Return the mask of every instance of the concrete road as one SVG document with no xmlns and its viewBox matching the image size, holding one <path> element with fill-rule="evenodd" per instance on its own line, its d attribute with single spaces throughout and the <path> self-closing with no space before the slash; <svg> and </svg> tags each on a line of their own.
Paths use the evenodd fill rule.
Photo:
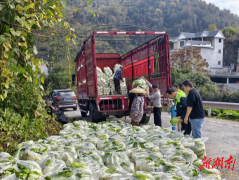
<svg viewBox="0 0 239 180">
<path fill-rule="evenodd" d="M 70 119 L 75 118 L 80 118 L 81 116 L 81 114 L 79 108 L 78 106 L 76 111 L 73 110 L 73 108 L 68 108 L 63 110 L 65 115 L 66 116 L 70 118 Z"/>
<path fill-rule="evenodd" d="M 202 137 L 207 137 L 210 139 L 206 143 L 206 150 L 208 158 L 212 158 L 211 165 L 213 164 L 213 159 L 224 158 L 224 161 L 228 159 L 231 155 L 236 160 L 233 171 L 225 168 L 225 163 L 223 169 L 219 168 L 222 174 L 222 179 L 231 180 L 239 180 L 239 122 L 209 118 L 206 118 L 204 124 L 202 131 Z M 162 113 L 162 127 L 171 127 L 170 120 L 170 116 L 166 113 Z M 65 114 L 70 117 L 75 117 L 80 116 L 80 110 L 74 111 L 70 109 L 65 111 Z M 131 118 L 128 117 L 120 118 L 129 124 Z M 114 117 L 115 116 L 110 116 L 107 121 L 120 119 Z M 152 114 L 149 123 L 153 125 L 153 116 Z M 89 120 L 89 117 L 87 116 L 84 120 Z"/>
</svg>

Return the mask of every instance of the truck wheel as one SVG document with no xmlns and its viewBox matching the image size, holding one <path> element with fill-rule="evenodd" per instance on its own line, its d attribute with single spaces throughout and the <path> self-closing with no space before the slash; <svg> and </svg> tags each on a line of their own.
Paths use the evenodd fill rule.
<svg viewBox="0 0 239 180">
<path fill-rule="evenodd" d="M 94 116 L 95 113 L 97 113 L 97 110 L 95 106 L 91 103 L 89 108 L 90 110 L 90 122 L 98 123 L 97 122 L 97 121 Z"/>
<path fill-rule="evenodd" d="M 140 122 L 140 124 L 148 124 L 149 120 L 150 120 L 150 116 L 146 116 L 146 114 L 144 114 Z"/>
<path fill-rule="evenodd" d="M 98 124 L 100 122 L 106 121 L 106 116 L 105 118 L 101 118 L 97 120 Z"/>
<path fill-rule="evenodd" d="M 87 115 L 87 113 L 82 111 L 81 110 L 81 115 L 82 117 L 86 117 Z"/>
</svg>

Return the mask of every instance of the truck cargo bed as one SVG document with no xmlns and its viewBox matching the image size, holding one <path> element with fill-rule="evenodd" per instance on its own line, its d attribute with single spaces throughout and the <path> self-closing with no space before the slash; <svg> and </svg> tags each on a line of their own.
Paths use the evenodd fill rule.
<svg viewBox="0 0 239 180">
<path fill-rule="evenodd" d="M 109 67 L 112 71 L 115 64 L 120 64 L 124 67 L 122 74 L 126 81 L 127 91 L 131 90 L 133 81 L 142 76 L 146 77 L 152 84 L 157 84 L 162 94 L 167 91 L 165 90 L 171 86 L 171 70 L 170 63 L 169 38 L 166 32 L 149 32 L 127 31 L 122 32 L 112 31 L 94 31 L 90 36 L 86 38 L 82 47 L 75 58 L 77 78 L 77 86 L 79 106 L 83 115 L 88 111 L 97 116 L 91 118 L 99 118 L 100 120 L 104 119 L 104 115 L 122 115 L 129 114 L 129 99 L 128 95 L 117 94 L 115 95 L 101 95 L 103 87 L 105 92 L 110 93 L 113 89 L 110 79 L 107 82 L 101 81 L 98 86 L 97 71 L 97 67 L 104 71 L 104 67 Z M 148 98 L 145 98 L 144 111 L 146 112 L 152 106 L 151 102 L 148 102 Z M 112 80 L 112 75 L 109 76 Z M 123 92 L 124 94 L 126 89 L 125 88 Z M 109 91 L 106 87 L 111 89 Z"/>
</svg>

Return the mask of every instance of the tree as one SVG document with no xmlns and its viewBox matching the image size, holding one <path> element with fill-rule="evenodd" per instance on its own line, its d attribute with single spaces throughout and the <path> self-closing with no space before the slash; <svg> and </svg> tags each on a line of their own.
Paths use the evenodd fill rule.
<svg viewBox="0 0 239 180">
<path fill-rule="evenodd" d="M 208 31 L 215 31 L 219 29 L 217 27 L 216 24 L 210 24 L 208 27 Z"/>
<path fill-rule="evenodd" d="M 222 97 L 223 96 L 219 93 L 218 92 L 220 91 L 218 87 L 217 88 L 216 83 L 212 82 L 208 76 L 204 75 L 200 72 L 196 72 L 191 70 L 185 69 L 181 69 L 173 67 L 171 69 L 172 84 L 178 84 L 182 87 L 181 85 L 184 80 L 189 79 L 191 80 L 195 88 L 200 92 L 201 96 L 204 101 L 221 101 Z"/>
<path fill-rule="evenodd" d="M 222 31 L 223 33 L 226 38 L 232 38 L 234 36 L 238 36 L 239 34 L 239 29 L 231 26 L 232 27 L 225 27 Z"/>
<path fill-rule="evenodd" d="M 74 41 L 70 40 L 67 34 L 70 32 L 60 30 L 55 36 L 38 40 L 36 44 L 40 48 L 39 52 L 38 57 L 44 59 L 45 62 L 47 62 L 48 72 L 49 70 L 49 76 L 44 76 L 44 88 L 47 94 L 50 89 L 59 88 L 71 88 L 71 76 L 75 71 L 75 64 L 73 60 L 82 43 L 85 38 L 85 32 L 87 32 L 87 29 L 96 16 L 96 15 L 91 9 L 87 8 L 90 4 L 89 5 L 89 0 L 68 0 L 68 4 L 65 7 L 65 15 L 64 19 L 71 24 L 71 29 L 75 30 L 73 35 L 74 37 Z M 91 19 L 87 19 L 87 21 L 83 23 L 84 15 L 91 16 Z M 58 71 L 60 65 L 62 66 L 61 71 Z"/>
<path fill-rule="evenodd" d="M 222 31 L 224 35 L 227 38 L 224 41 L 224 45 L 223 60 L 224 58 L 223 65 L 226 66 L 230 66 L 232 64 L 236 65 L 237 64 L 238 54 L 237 49 L 238 51 L 239 43 L 239 27 L 238 29 L 237 24 L 232 25 L 234 26 L 224 28 Z"/>
<path fill-rule="evenodd" d="M 181 49 L 172 53 L 171 58 L 171 62 L 172 66 L 182 69 L 186 69 L 191 70 L 198 72 L 206 72 L 206 69 L 209 65 L 207 61 L 206 63 L 206 59 L 203 59 L 200 53 L 200 48 L 187 47 L 182 49 Z"/>
<path fill-rule="evenodd" d="M 44 81 L 39 68 L 41 60 L 35 58 L 35 56 L 38 52 L 35 44 L 37 40 L 52 37 L 61 32 L 66 35 L 66 40 L 74 43 L 75 32 L 70 26 L 68 22 L 64 20 L 64 8 L 66 7 L 65 0 L 18 0 L 12 1 L 6 0 L 2 0 L 0 4 L 0 71 L 1 75 L 0 80 L 0 122 L 1 126 L 0 131 L 0 135 L 6 138 L 1 138 L 0 140 L 3 150 L 11 152 L 18 142 L 28 139 L 44 138 L 48 135 L 56 133 L 59 131 L 60 125 L 54 121 L 48 116 L 44 107 L 44 103 L 41 96 L 43 89 L 42 85 Z"/>
</svg>

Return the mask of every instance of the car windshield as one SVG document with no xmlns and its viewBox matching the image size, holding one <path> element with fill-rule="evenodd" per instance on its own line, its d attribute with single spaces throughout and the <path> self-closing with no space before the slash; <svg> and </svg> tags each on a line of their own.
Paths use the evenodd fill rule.
<svg viewBox="0 0 239 180">
<path fill-rule="evenodd" d="M 62 92 L 58 92 L 60 96 L 75 96 L 75 93 L 72 91 L 60 91 Z"/>
</svg>

